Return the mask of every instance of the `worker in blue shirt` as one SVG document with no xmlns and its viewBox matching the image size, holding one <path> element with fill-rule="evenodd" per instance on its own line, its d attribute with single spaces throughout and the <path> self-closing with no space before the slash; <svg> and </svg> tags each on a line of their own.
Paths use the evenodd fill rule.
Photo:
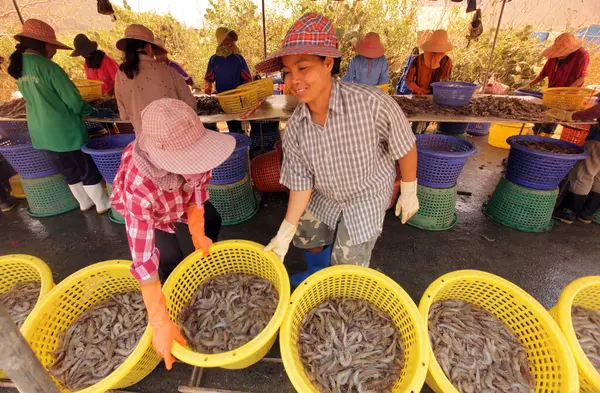
<svg viewBox="0 0 600 393">
<path fill-rule="evenodd" d="M 216 92 L 220 93 L 235 89 L 242 84 L 248 82 L 252 81 L 252 76 L 245 59 L 241 54 L 236 44 L 238 37 L 236 32 L 226 27 L 219 27 L 216 31 L 217 47 L 216 52 L 209 60 L 205 80 L 204 90 L 206 94 L 212 94 L 213 90 L 213 82 L 215 85 Z M 243 132 L 240 121 L 227 121 L 229 132 Z"/>
<path fill-rule="evenodd" d="M 351 82 L 375 86 L 379 85 L 388 84 L 390 81 L 388 61 L 384 55 L 384 49 L 380 41 L 379 35 L 373 32 L 369 32 L 357 43 L 356 48 L 358 55 L 351 59 L 346 73 L 343 78 L 343 82 Z"/>
</svg>

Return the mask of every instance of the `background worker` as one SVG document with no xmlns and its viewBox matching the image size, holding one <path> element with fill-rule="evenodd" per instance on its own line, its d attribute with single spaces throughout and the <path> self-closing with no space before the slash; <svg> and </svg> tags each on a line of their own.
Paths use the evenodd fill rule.
<svg viewBox="0 0 600 393">
<path fill-rule="evenodd" d="M 364 84 L 374 86 L 386 84 L 390 83 L 389 66 L 386 58 L 384 55 L 384 49 L 381 43 L 379 35 L 373 32 L 369 32 L 361 39 L 357 43 L 356 47 L 357 55 L 351 59 L 346 73 L 343 78 L 343 82 L 350 82 Z"/>
<path fill-rule="evenodd" d="M 102 95 L 114 96 L 114 86 L 116 75 L 118 71 L 118 63 L 103 51 L 99 50 L 97 42 L 91 40 L 84 34 L 78 34 L 74 40 L 74 45 L 75 49 L 71 54 L 72 57 L 82 56 L 85 60 L 84 65 L 87 80 L 96 80 L 102 82 Z"/>
<path fill-rule="evenodd" d="M 447 53 L 453 49 L 453 45 L 448 40 L 448 33 L 444 30 L 437 30 L 420 46 L 424 53 L 417 56 L 412 62 L 408 71 L 405 81 L 413 94 L 422 95 L 432 94 L 431 84 L 435 82 L 446 81 L 450 81 L 453 64 Z"/>
</svg>

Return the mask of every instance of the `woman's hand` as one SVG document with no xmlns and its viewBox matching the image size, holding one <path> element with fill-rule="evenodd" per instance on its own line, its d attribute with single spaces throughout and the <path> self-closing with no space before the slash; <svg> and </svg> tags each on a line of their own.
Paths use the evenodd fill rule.
<svg viewBox="0 0 600 393">
<path fill-rule="evenodd" d="M 293 225 L 284 219 L 276 235 L 264 249 L 265 252 L 272 251 L 283 261 L 288 251 L 291 242 L 296 232 L 297 225 Z"/>
</svg>

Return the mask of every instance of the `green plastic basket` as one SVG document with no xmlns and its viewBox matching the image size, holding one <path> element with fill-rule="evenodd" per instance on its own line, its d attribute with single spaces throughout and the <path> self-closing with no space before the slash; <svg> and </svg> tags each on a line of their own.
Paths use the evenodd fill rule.
<svg viewBox="0 0 600 393">
<path fill-rule="evenodd" d="M 28 214 L 34 217 L 42 217 L 53 216 L 79 208 L 79 204 L 72 194 L 63 175 L 61 173 L 39 178 L 21 178 L 21 184 L 29 205 L 26 210 Z"/>
<path fill-rule="evenodd" d="M 527 232 L 542 232 L 550 230 L 553 225 L 552 214 L 559 191 L 558 188 L 551 190 L 539 190 L 527 188 L 513 183 L 503 177 L 498 184 L 491 198 L 482 207 L 483 212 L 492 219 L 508 227 Z"/>
<path fill-rule="evenodd" d="M 418 185 L 417 194 L 419 201 L 419 211 L 407 222 L 411 226 L 425 230 L 436 231 L 448 230 L 455 226 L 457 221 L 456 210 L 456 197 L 457 187 L 439 189 Z"/>
<path fill-rule="evenodd" d="M 600 209 L 598 209 L 598 210 L 595 215 L 594 214 L 593 220 L 596 224 L 600 224 Z"/>
<path fill-rule="evenodd" d="M 217 210 L 221 216 L 223 226 L 235 225 L 246 221 L 252 218 L 258 210 L 258 204 L 255 198 L 252 185 L 247 174 L 243 179 L 234 183 L 225 185 L 209 185 L 208 188 L 211 202 Z"/>
<path fill-rule="evenodd" d="M 110 210 L 108 214 L 109 219 L 114 223 L 124 225 L 125 221 L 123 217 L 119 212 L 114 209 L 110 209 Z M 106 183 L 107 190 L 107 194 L 110 196 L 108 197 L 112 196 L 112 184 L 108 183 Z"/>
</svg>

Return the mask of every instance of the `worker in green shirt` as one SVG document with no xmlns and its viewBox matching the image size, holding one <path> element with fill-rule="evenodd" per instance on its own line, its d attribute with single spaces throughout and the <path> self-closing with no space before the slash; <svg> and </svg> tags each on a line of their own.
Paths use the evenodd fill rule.
<svg viewBox="0 0 600 393">
<path fill-rule="evenodd" d="M 58 49 L 72 49 L 57 41 L 54 29 L 43 21 L 29 18 L 23 25 L 23 31 L 13 37 L 19 42 L 14 53 L 10 57 L 8 72 L 17 82 L 18 87 L 26 102 L 28 127 L 34 149 L 50 151 L 58 168 L 65 177 L 73 194 L 78 201 L 82 211 L 90 210 L 95 204 L 98 213 L 106 213 L 110 208 L 110 202 L 101 184 L 102 176 L 89 156 L 82 152 L 81 148 L 89 139 L 88 132 L 82 117 L 91 115 L 96 111 L 82 99 L 80 93 L 63 69 L 57 64 L 51 61 Z"/>
</svg>

